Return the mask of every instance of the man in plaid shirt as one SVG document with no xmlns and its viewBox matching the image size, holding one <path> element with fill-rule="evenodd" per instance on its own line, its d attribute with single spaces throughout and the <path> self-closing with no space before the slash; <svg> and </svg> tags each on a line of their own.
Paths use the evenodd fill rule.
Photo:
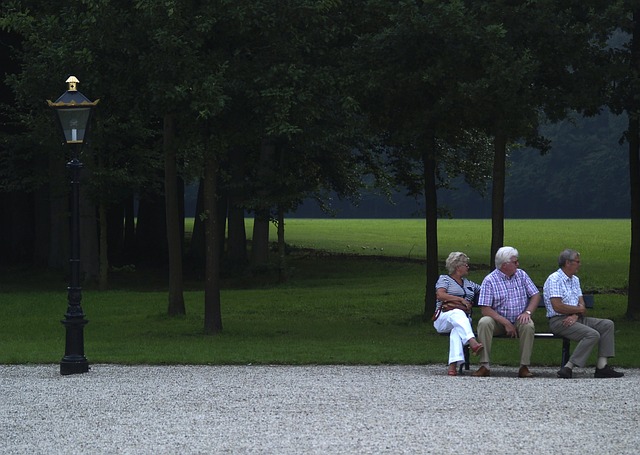
<svg viewBox="0 0 640 455">
<path fill-rule="evenodd" d="M 610 320 L 586 316 L 586 308 L 579 279 L 576 274 L 579 270 L 581 264 L 580 253 L 571 249 L 565 249 L 560 255 L 558 261 L 559 269 L 548 277 L 544 285 L 544 299 L 550 328 L 553 333 L 570 339 L 578 343 L 569 360 L 557 373 L 558 378 L 572 378 L 572 370 L 574 366 L 583 367 L 585 366 L 594 347 L 598 344 L 598 354 L 594 378 L 618 378 L 624 376 L 623 372 L 618 372 L 608 365 L 608 358 L 615 356 L 615 329 L 614 322 Z"/>
<path fill-rule="evenodd" d="M 477 329 L 479 342 L 483 344 L 484 348 L 480 355 L 480 367 L 472 376 L 485 377 L 490 376 L 490 358 L 492 342 L 494 335 L 504 335 L 514 338 L 519 338 L 520 344 L 520 368 L 517 377 L 526 378 L 534 376 L 528 369 L 532 352 L 535 332 L 535 326 L 531 316 L 538 306 L 540 299 L 539 291 L 526 272 L 519 268 L 518 251 L 512 247 L 505 246 L 498 250 L 495 257 L 495 270 L 485 277 L 481 285 L 478 304 L 482 313 L 482 317 L 479 321 Z"/>
</svg>

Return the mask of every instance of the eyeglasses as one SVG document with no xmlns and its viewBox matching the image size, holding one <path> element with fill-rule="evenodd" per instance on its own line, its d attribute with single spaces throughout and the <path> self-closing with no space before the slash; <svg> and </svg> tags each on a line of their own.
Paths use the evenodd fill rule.
<svg viewBox="0 0 640 455">
<path fill-rule="evenodd" d="M 519 264 L 519 260 L 517 258 L 516 260 L 510 261 L 507 263 Z"/>
<path fill-rule="evenodd" d="M 570 260 L 570 262 L 573 262 L 579 264 L 582 262 L 579 260 Z"/>
</svg>

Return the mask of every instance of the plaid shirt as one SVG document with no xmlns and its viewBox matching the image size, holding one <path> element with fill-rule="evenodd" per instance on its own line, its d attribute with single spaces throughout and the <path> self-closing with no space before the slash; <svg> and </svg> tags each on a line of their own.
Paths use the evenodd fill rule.
<svg viewBox="0 0 640 455">
<path fill-rule="evenodd" d="M 551 303 L 551 297 L 558 297 L 562 299 L 562 303 L 567 305 L 576 306 L 579 304 L 579 298 L 582 294 L 579 278 L 576 276 L 568 277 L 561 268 L 550 275 L 545 282 L 543 289 L 543 296 L 548 318 L 561 315 L 553 310 Z"/>
<path fill-rule="evenodd" d="M 482 283 L 479 297 L 478 306 L 487 306 L 492 308 L 499 314 L 514 323 L 519 314 L 525 311 L 530 298 L 534 295 L 539 293 L 538 289 L 525 271 L 521 269 L 517 269 L 514 275 L 509 277 L 500 270 L 496 269 L 484 278 Z"/>
</svg>

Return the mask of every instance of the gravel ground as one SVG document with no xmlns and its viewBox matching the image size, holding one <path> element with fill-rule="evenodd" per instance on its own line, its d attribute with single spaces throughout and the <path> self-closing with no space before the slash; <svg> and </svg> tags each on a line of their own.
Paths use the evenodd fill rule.
<svg viewBox="0 0 640 455">
<path fill-rule="evenodd" d="M 626 370 L 624 379 L 593 379 L 593 369 L 576 369 L 572 380 L 555 379 L 556 368 L 532 368 L 535 379 L 517 379 L 516 368 L 493 366 L 491 378 L 474 378 L 469 375 L 446 377 L 445 365 L 409 366 L 125 366 L 97 364 L 83 375 L 60 376 L 58 365 L 0 366 L 0 454 L 207 454 L 211 453 L 292 454 L 375 454 L 379 453 L 536 454 L 640 454 L 640 370 Z"/>
</svg>

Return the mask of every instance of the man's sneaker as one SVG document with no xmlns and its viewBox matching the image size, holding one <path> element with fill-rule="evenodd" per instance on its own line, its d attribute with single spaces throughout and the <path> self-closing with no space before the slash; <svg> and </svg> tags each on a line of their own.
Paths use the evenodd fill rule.
<svg viewBox="0 0 640 455">
<path fill-rule="evenodd" d="M 608 365 L 607 365 L 601 369 L 597 368 L 596 368 L 594 376 L 596 378 L 616 378 L 623 377 L 625 373 L 615 371 L 613 368 Z"/>
<path fill-rule="evenodd" d="M 567 367 L 561 367 L 561 368 L 557 373 L 557 377 L 567 379 L 572 378 L 572 369 Z"/>
</svg>

